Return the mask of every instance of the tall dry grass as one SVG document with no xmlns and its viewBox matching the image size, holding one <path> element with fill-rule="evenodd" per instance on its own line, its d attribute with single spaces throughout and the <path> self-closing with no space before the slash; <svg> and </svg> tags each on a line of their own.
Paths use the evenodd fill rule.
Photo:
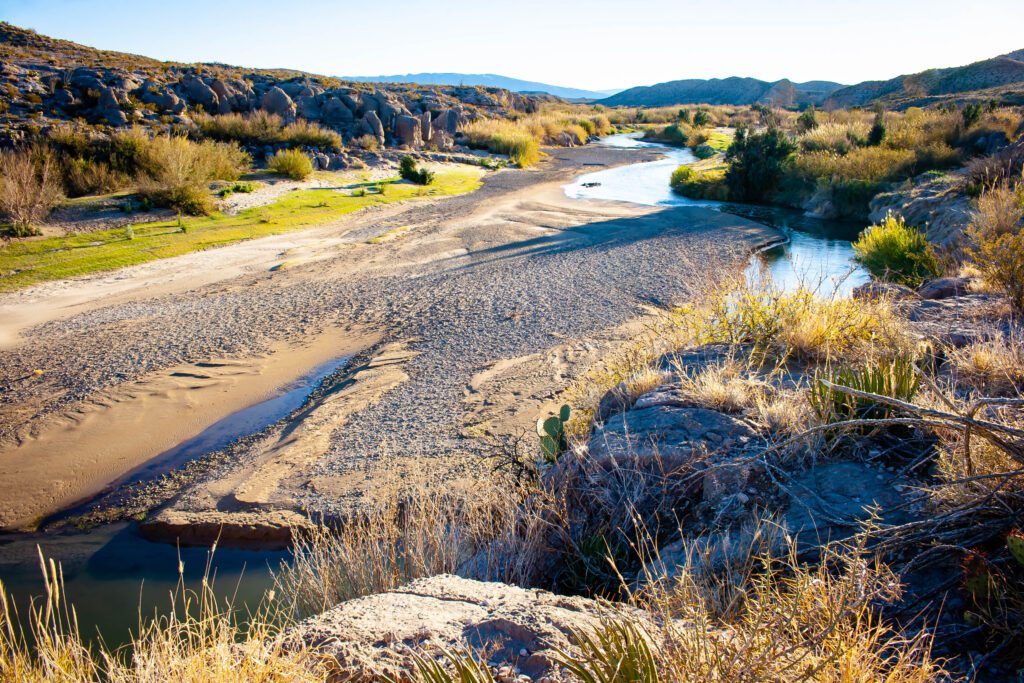
<svg viewBox="0 0 1024 683">
<path fill-rule="evenodd" d="M 141 616 L 138 631 L 124 648 L 112 649 L 102 643 L 90 644 L 82 637 L 73 607 L 65 591 L 60 565 L 39 555 L 47 594 L 41 601 L 33 603 L 27 616 L 28 627 L 24 629 L 0 582 L 0 680 L 33 683 L 162 683 L 169 680 L 184 683 L 261 683 L 326 681 L 328 673 L 325 661 L 311 648 L 290 642 L 285 630 L 290 620 L 269 595 L 254 611 L 243 615 L 234 603 L 219 601 L 214 591 L 212 573 L 209 566 L 199 588 L 189 589 L 181 578 L 165 614 L 151 617 Z"/>
<path fill-rule="evenodd" d="M 586 144 L 590 137 L 607 134 L 612 128 L 606 116 L 601 113 L 584 115 L 566 112 L 551 112 L 534 114 L 516 119 L 480 119 L 465 124 L 460 130 L 468 139 L 471 146 L 487 149 L 494 153 L 508 155 L 512 161 L 522 167 L 528 167 L 540 160 L 540 145 L 562 146 Z"/>
</svg>

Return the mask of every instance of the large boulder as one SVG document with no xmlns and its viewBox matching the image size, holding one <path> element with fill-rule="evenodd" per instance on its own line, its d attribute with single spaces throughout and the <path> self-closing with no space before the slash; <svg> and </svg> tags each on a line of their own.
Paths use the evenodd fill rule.
<svg viewBox="0 0 1024 683">
<path fill-rule="evenodd" d="M 419 117 L 421 129 L 421 138 L 423 142 L 427 142 L 431 140 L 432 135 L 432 122 L 430 113 L 425 111 L 420 114 Z"/>
<path fill-rule="evenodd" d="M 415 581 L 393 591 L 364 597 L 343 603 L 319 616 L 300 623 L 294 634 L 304 642 L 321 647 L 322 652 L 336 661 L 343 681 L 411 680 L 410 648 L 444 647 L 455 651 L 469 647 L 486 652 L 489 662 L 495 669 L 511 668 L 535 679 L 560 673 L 553 657 L 555 651 L 569 648 L 571 631 L 588 630 L 598 627 L 609 608 L 589 599 L 578 597 L 565 597 L 538 590 L 529 590 L 503 584 L 470 580 L 451 575 L 441 575 Z"/>
<path fill-rule="evenodd" d="M 321 107 L 317 97 L 309 95 L 300 95 L 295 100 L 297 115 L 309 120 L 319 120 L 322 113 Z"/>
<path fill-rule="evenodd" d="M 340 125 L 349 124 L 354 121 L 353 109 L 346 105 L 342 99 L 333 97 L 326 100 L 320 108 L 322 121 L 331 125 Z"/>
<path fill-rule="evenodd" d="M 219 111 L 219 98 L 216 92 L 212 88 L 199 78 L 191 78 L 183 83 L 184 92 L 188 100 L 194 104 L 200 105 L 208 113 L 215 113 Z"/>
<path fill-rule="evenodd" d="M 447 109 L 437 114 L 432 121 L 432 125 L 434 129 L 444 131 L 452 135 L 457 132 L 460 122 L 460 115 L 453 110 Z"/>
<path fill-rule="evenodd" d="M 279 115 L 287 121 L 294 120 L 296 113 L 296 105 L 290 96 L 283 90 L 279 87 L 275 86 L 265 92 L 261 100 L 260 107 L 265 111 L 270 113 Z"/>
<path fill-rule="evenodd" d="M 364 132 L 376 137 L 379 145 L 383 147 L 385 142 L 385 136 L 383 124 L 375 111 L 367 111 L 361 120 L 361 126 Z"/>
<path fill-rule="evenodd" d="M 401 115 L 396 118 L 395 125 L 395 133 L 400 145 L 416 148 L 420 147 L 422 143 L 421 130 L 421 121 L 416 117 Z"/>
</svg>

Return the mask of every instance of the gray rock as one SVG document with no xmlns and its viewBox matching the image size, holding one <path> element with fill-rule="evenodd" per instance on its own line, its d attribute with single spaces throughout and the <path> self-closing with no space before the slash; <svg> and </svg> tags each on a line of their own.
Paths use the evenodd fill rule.
<svg viewBox="0 0 1024 683">
<path fill-rule="evenodd" d="M 396 118 L 395 125 L 396 136 L 400 145 L 404 145 L 412 148 L 416 148 L 420 147 L 422 143 L 421 130 L 421 121 L 415 117 L 402 115 Z"/>
<path fill-rule="evenodd" d="M 219 107 L 219 98 L 216 92 L 212 88 L 199 78 L 191 78 L 183 83 L 185 93 L 188 100 L 194 104 L 201 105 L 207 113 L 214 113 L 218 111 Z"/>
<path fill-rule="evenodd" d="M 349 124 L 354 121 L 353 109 L 346 105 L 342 99 L 332 97 L 323 102 L 320 109 L 321 112 L 320 117 L 323 122 L 332 125 L 340 125 Z"/>
<path fill-rule="evenodd" d="M 321 109 L 320 104 L 315 96 L 305 95 L 299 95 L 295 101 L 297 115 L 309 120 L 319 120 L 321 117 Z"/>
<path fill-rule="evenodd" d="M 427 142 L 431 140 L 432 126 L 431 116 L 429 112 L 423 112 L 419 115 L 421 130 L 421 139 L 423 142 Z"/>
<path fill-rule="evenodd" d="M 415 581 L 390 592 L 372 595 L 345 602 L 319 616 L 300 623 L 292 633 L 306 643 L 321 647 L 323 654 L 334 659 L 349 681 L 405 680 L 408 676 L 408 649 L 423 645 L 443 646 L 450 649 L 486 649 L 490 663 L 496 668 L 510 666 L 533 678 L 557 673 L 555 651 L 568 649 L 571 632 L 597 628 L 609 607 L 588 598 L 569 597 L 497 583 L 475 581 L 451 575 L 441 575 Z M 643 618 L 645 613 L 633 611 L 634 616 Z"/>
<path fill-rule="evenodd" d="M 915 517 L 910 508 L 904 505 L 911 494 L 894 475 L 881 468 L 861 462 L 832 462 L 818 465 L 793 477 L 787 486 L 793 498 L 785 515 L 786 527 L 800 537 L 801 543 L 816 545 L 848 536 L 855 531 L 859 524 L 869 518 L 871 508 L 877 506 L 882 514 L 881 523 L 896 525 L 906 523 Z"/>
<path fill-rule="evenodd" d="M 77 105 L 79 101 L 69 89 L 59 88 L 54 92 L 53 103 L 62 108 L 71 107 Z"/>
<path fill-rule="evenodd" d="M 603 427 L 595 430 L 589 441 L 589 454 L 595 462 L 660 458 L 674 466 L 687 464 L 697 452 L 724 451 L 746 447 L 756 435 L 751 427 L 736 417 L 712 410 L 696 407 L 682 407 L 650 402 L 640 405 L 646 396 L 639 398 L 633 409 L 610 418 Z"/>
<path fill-rule="evenodd" d="M 376 137 L 380 146 L 383 147 L 385 142 L 384 128 L 380 119 L 375 111 L 367 111 L 364 115 L 361 121 L 361 125 L 366 132 Z"/>
<path fill-rule="evenodd" d="M 916 294 L 913 289 L 904 285 L 879 281 L 871 281 L 855 288 L 852 293 L 852 297 L 856 299 L 871 300 L 887 299 L 898 300 L 910 298 L 916 298 Z"/>
<path fill-rule="evenodd" d="M 295 104 L 289 95 L 279 87 L 276 86 L 269 89 L 262 97 L 260 105 L 261 109 L 270 113 L 279 115 L 287 121 L 294 120 L 296 113 L 296 108 Z"/>
<path fill-rule="evenodd" d="M 943 277 L 928 281 L 918 288 L 917 293 L 921 298 L 929 300 L 940 300 L 963 295 L 968 293 L 972 282 L 971 278 L 963 277 Z"/>
</svg>

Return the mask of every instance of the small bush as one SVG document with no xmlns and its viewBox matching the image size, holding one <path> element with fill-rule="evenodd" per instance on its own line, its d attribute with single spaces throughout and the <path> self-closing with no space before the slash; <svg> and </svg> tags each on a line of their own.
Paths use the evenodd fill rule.
<svg viewBox="0 0 1024 683">
<path fill-rule="evenodd" d="M 929 278 L 934 277 L 940 272 L 939 265 L 934 249 L 923 232 L 906 224 L 902 217 L 896 217 L 890 212 L 882 222 L 867 228 L 853 245 L 856 257 L 874 277 L 888 281 L 916 287 Z"/>
<path fill-rule="evenodd" d="M 416 184 L 424 185 L 428 185 L 432 183 L 435 176 L 434 172 L 424 168 L 417 169 L 415 159 L 407 155 L 401 158 L 399 171 L 400 177 Z"/>
<path fill-rule="evenodd" d="M 719 170 L 699 172 L 684 164 L 675 170 L 670 179 L 670 185 L 673 191 L 683 196 L 696 199 L 706 199 L 718 201 L 729 201 L 729 189 L 726 183 L 724 170 Z"/>
<path fill-rule="evenodd" d="M 715 149 L 706 144 L 701 144 L 694 148 L 694 153 L 697 158 L 703 160 L 713 157 L 716 153 Z"/>
<path fill-rule="evenodd" d="M 827 378 L 817 377 L 808 395 L 811 406 L 820 421 L 826 423 L 858 419 L 885 419 L 895 415 L 896 409 L 883 403 L 868 399 L 856 397 L 829 386 L 821 380 L 825 379 L 832 384 L 863 392 L 909 402 L 914 398 L 920 387 L 920 380 L 912 361 L 904 358 L 898 358 L 882 364 L 844 368 L 827 374 Z"/>
<path fill-rule="evenodd" d="M 369 134 L 365 134 L 352 141 L 353 145 L 365 151 L 376 151 L 379 146 L 379 142 L 375 136 Z"/>
<path fill-rule="evenodd" d="M 273 172 L 297 180 L 304 180 L 313 174 L 312 162 L 308 155 L 298 150 L 287 149 L 279 151 L 271 157 L 268 163 L 268 168 Z"/>
<path fill-rule="evenodd" d="M 40 146 L 0 152 L 0 212 L 12 227 L 11 232 L 17 237 L 39 234 L 36 224 L 45 219 L 52 209 L 56 207 L 63 198 L 63 194 L 56 162 L 48 148 Z"/>
<path fill-rule="evenodd" d="M 341 136 L 336 132 L 305 120 L 301 119 L 284 127 L 281 133 L 283 141 L 290 146 L 297 147 L 308 147 L 326 151 L 333 151 L 337 152 L 342 150 L 342 143 Z"/>
</svg>

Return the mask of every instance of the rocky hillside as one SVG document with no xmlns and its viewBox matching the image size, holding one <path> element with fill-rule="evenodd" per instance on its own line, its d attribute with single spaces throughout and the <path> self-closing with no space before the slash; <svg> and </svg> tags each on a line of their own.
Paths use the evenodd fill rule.
<svg viewBox="0 0 1024 683">
<path fill-rule="evenodd" d="M 757 103 L 785 107 L 792 107 L 809 104 L 820 104 L 834 91 L 844 86 L 826 81 L 816 81 L 804 83 L 794 83 L 786 79 L 774 82 L 768 82 L 752 78 L 731 77 L 723 79 L 689 79 L 631 88 L 599 102 L 608 106 L 667 106 L 679 104 L 693 104 L 748 105 Z"/>
<path fill-rule="evenodd" d="M 195 113 L 222 114 L 260 110 L 278 114 L 288 121 L 303 117 L 339 131 L 346 140 L 369 133 L 383 143 L 414 147 L 454 134 L 460 123 L 484 116 L 500 116 L 533 110 L 538 102 L 532 97 L 498 88 L 354 83 L 297 71 L 248 69 L 220 64 L 186 64 L 166 62 L 128 54 L 100 50 L 48 37 L 5 23 L 0 24 L 0 140 L 16 139 L 64 120 L 81 119 L 96 125 L 121 127 L 135 124 L 156 127 L 188 124 Z"/>
<path fill-rule="evenodd" d="M 837 90 L 829 96 L 825 104 L 829 108 L 842 108 L 880 103 L 893 108 L 920 106 L 943 101 L 995 100 L 1008 104 L 1024 103 L 1024 49 L 964 66 L 928 70 L 883 81 L 869 81 Z"/>
</svg>

